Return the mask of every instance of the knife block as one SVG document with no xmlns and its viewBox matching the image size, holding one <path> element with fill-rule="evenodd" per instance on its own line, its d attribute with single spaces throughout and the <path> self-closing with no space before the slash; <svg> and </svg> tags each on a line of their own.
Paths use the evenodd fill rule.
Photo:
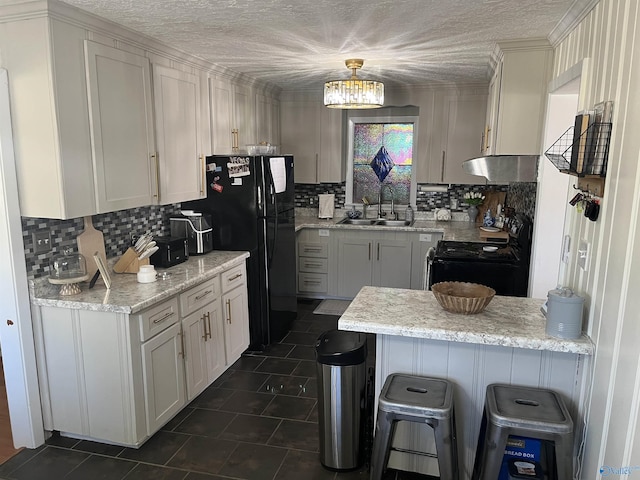
<svg viewBox="0 0 640 480">
<path fill-rule="evenodd" d="M 115 273 L 132 273 L 137 274 L 141 265 L 148 265 L 150 262 L 149 257 L 141 260 L 138 259 L 138 255 L 133 248 L 129 247 L 116 263 L 113 268 Z"/>
</svg>

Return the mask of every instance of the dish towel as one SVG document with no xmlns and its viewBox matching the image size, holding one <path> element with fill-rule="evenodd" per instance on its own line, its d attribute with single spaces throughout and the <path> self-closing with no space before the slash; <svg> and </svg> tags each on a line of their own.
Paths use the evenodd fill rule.
<svg viewBox="0 0 640 480">
<path fill-rule="evenodd" d="M 322 219 L 326 219 L 333 218 L 334 214 L 334 206 L 335 194 L 318 194 L 318 200 L 319 210 L 318 217 Z"/>
</svg>

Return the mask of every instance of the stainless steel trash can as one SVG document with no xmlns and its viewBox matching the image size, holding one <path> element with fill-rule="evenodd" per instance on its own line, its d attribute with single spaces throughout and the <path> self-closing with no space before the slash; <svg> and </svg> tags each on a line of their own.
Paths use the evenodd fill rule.
<svg viewBox="0 0 640 480">
<path fill-rule="evenodd" d="M 367 355 L 366 335 L 360 333 L 335 330 L 331 330 L 321 334 L 315 345 L 315 352 L 317 364 L 318 400 L 318 413 L 321 465 L 332 470 L 349 470 L 359 468 L 363 462 L 363 439 L 366 419 L 364 413 L 366 401 L 366 367 L 365 362 Z"/>
</svg>

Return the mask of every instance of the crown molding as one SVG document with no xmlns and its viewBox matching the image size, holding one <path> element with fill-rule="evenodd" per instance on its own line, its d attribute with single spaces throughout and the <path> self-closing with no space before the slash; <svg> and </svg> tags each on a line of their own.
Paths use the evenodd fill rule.
<svg viewBox="0 0 640 480">
<path fill-rule="evenodd" d="M 567 12 L 550 33 L 548 39 L 551 44 L 554 48 L 565 39 L 568 34 L 575 29 L 578 24 L 588 15 L 599 2 L 601 0 L 574 0 L 574 1 L 570 8 Z"/>
</svg>

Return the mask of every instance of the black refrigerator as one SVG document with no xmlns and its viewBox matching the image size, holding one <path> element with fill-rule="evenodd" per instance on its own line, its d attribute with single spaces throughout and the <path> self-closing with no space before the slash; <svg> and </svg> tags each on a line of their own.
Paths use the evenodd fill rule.
<svg viewBox="0 0 640 480">
<path fill-rule="evenodd" d="M 250 332 L 250 350 L 259 351 L 269 344 L 280 341 L 286 334 L 297 314 L 295 256 L 295 219 L 294 168 L 293 157 L 289 155 L 279 156 L 218 155 L 206 157 L 207 199 L 183 203 L 182 208 L 210 214 L 212 219 L 214 250 L 250 251 L 250 257 L 247 262 Z"/>
</svg>

